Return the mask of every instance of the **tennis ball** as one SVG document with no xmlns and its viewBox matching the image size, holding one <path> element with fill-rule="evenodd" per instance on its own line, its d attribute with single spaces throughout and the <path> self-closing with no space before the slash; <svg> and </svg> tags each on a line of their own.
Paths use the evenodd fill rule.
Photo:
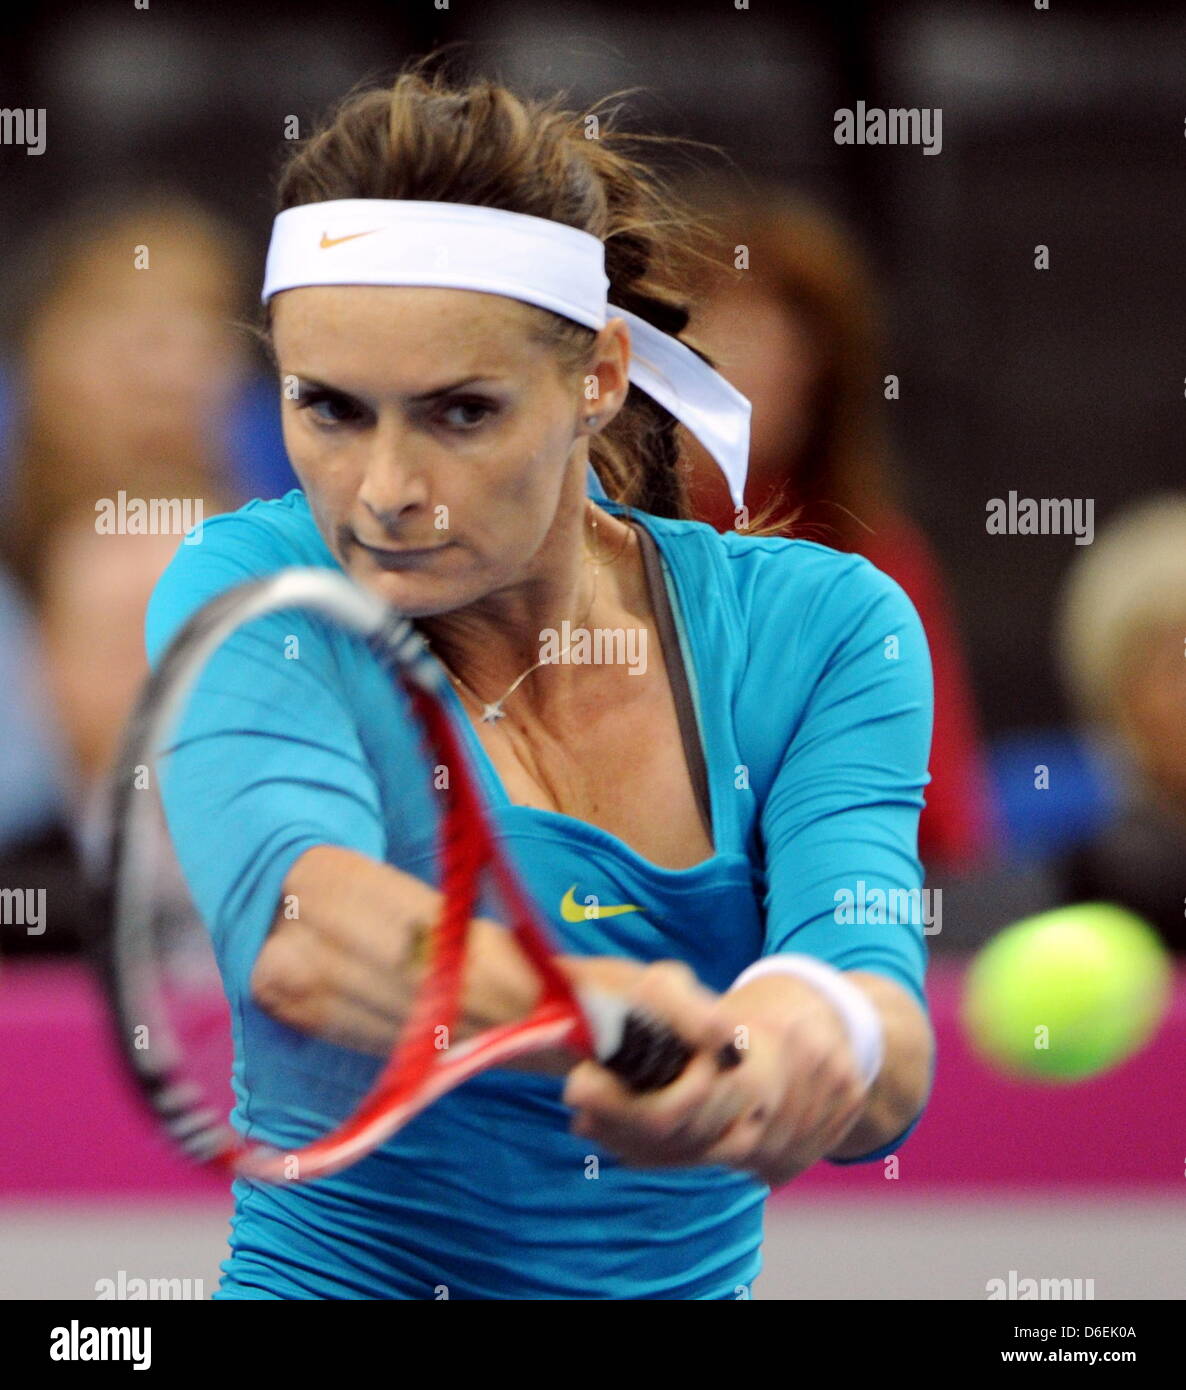
<svg viewBox="0 0 1186 1390">
<path fill-rule="evenodd" d="M 1088 903 L 1043 912 L 1005 928 L 977 953 L 966 976 L 962 1019 L 972 1045 L 987 1060 L 1009 1072 L 1052 1082 L 1074 1081 L 1099 1074 L 1129 1058 L 1151 1037 L 1167 1008 L 1172 973 L 1169 958 L 1157 934 L 1143 919 L 1111 903 Z"/>
</svg>

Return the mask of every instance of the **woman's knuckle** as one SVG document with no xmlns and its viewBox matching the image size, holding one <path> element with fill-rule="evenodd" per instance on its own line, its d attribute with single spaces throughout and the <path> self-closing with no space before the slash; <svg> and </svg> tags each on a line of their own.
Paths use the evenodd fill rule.
<svg viewBox="0 0 1186 1390">
<path fill-rule="evenodd" d="M 285 1020 L 307 1011 L 318 990 L 318 973 L 302 952 L 295 950 L 286 938 L 277 937 L 267 943 L 256 963 L 251 976 L 252 997 L 266 1011 Z"/>
<path fill-rule="evenodd" d="M 685 1105 L 663 1107 L 651 1112 L 645 1122 L 645 1128 L 650 1135 L 661 1142 L 666 1142 L 673 1139 L 688 1126 L 693 1116 L 693 1109 Z"/>
<path fill-rule="evenodd" d="M 651 980 L 662 986 L 682 987 L 695 982 L 696 976 L 687 963 L 677 960 L 664 960 L 651 964 L 645 973 Z"/>
<path fill-rule="evenodd" d="M 758 1136 L 759 1130 L 747 1124 L 736 1130 L 719 1145 L 716 1151 L 718 1157 L 717 1161 L 736 1167 L 744 1167 L 752 1162 L 757 1149 Z"/>
</svg>

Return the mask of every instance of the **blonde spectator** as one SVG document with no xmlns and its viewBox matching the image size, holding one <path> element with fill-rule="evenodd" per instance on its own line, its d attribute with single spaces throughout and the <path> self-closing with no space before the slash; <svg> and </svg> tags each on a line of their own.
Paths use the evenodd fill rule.
<svg viewBox="0 0 1186 1390">
<path fill-rule="evenodd" d="M 1186 949 L 1186 495 L 1164 494 L 1136 503 L 1109 521 L 1089 549 L 1081 551 L 1066 580 L 1059 616 L 1058 637 L 1064 677 L 1078 716 L 1120 766 L 1122 788 L 1120 813 L 1093 840 L 1069 854 L 1059 865 L 1060 893 L 1066 900 L 1107 899 L 1121 903 L 1151 920 L 1174 950 Z"/>
</svg>

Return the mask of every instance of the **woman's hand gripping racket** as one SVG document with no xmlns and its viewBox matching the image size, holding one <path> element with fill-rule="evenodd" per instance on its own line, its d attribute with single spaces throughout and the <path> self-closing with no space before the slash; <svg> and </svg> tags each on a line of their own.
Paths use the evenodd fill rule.
<svg viewBox="0 0 1186 1390">
<path fill-rule="evenodd" d="M 577 1060 L 593 1057 L 638 1092 L 661 1089 L 683 1072 L 692 1050 L 663 1023 L 600 991 L 576 991 L 556 961 L 550 937 L 493 837 L 465 754 L 440 698 L 445 674 L 410 621 L 343 575 L 325 569 L 291 569 L 235 587 L 209 602 L 178 632 L 146 686 L 128 728 L 114 782 L 109 841 L 97 887 L 97 957 L 118 1029 L 120 1050 L 144 1096 L 167 1131 L 195 1160 L 265 1181 L 306 1180 L 336 1172 L 375 1149 L 435 1099 L 482 1070 L 535 1051 L 565 1048 Z M 307 1146 L 284 1151 L 244 1142 L 225 1119 L 231 1060 L 229 1013 L 204 928 L 194 911 L 175 906 L 188 901 L 174 859 L 160 852 L 165 832 L 157 798 L 145 794 L 145 769 L 153 769 L 206 662 L 231 634 L 250 621 L 287 609 L 306 609 L 368 641 L 407 691 L 433 763 L 449 767 L 440 842 L 442 912 L 429 937 L 425 975 L 389 1060 L 347 1119 Z M 440 1028 L 453 1035 L 458 1019 L 468 933 L 484 872 L 490 875 L 503 904 L 506 925 L 539 975 L 542 991 L 530 1015 L 439 1050 Z M 736 1066 L 742 1055 L 729 1045 L 717 1057 L 721 1067 Z"/>
</svg>

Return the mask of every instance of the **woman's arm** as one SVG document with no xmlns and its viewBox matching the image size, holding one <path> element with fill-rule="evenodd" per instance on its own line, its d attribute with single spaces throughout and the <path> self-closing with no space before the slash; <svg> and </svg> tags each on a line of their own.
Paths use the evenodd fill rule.
<svg viewBox="0 0 1186 1390">
<path fill-rule="evenodd" d="M 291 1027 L 347 1048 L 388 1057 L 425 969 L 418 949 L 424 930 L 438 919 L 444 895 L 414 876 L 352 850 L 322 844 L 299 856 L 285 878 L 279 908 L 251 975 L 252 996 L 268 1014 Z M 539 996 L 539 977 L 506 930 L 490 919 L 472 920 L 457 1038 L 526 1015 Z M 598 958 L 560 958 L 573 983 L 632 993 L 646 968 L 626 959 Z M 535 1071 L 567 1072 L 575 1060 L 569 1053 L 536 1053 L 521 1064 Z"/>
<path fill-rule="evenodd" d="M 264 1010 L 285 1024 L 331 1043 L 380 1056 L 388 1056 L 424 971 L 417 952 L 423 929 L 438 917 L 443 895 L 416 877 L 353 850 L 324 844 L 302 853 L 284 879 L 280 906 L 251 973 L 252 995 Z M 534 998 L 532 975 L 492 923 L 475 920 L 466 981 L 467 1014 L 474 1011 L 473 962 L 480 956 L 483 963 L 479 997 L 486 1016 L 508 1016 L 529 1008 Z"/>
<path fill-rule="evenodd" d="M 790 1180 L 820 1158 L 856 1158 L 872 1153 L 900 1136 L 923 1109 L 929 1091 L 934 1044 L 930 1023 L 915 999 L 895 982 L 871 972 L 846 971 L 843 978 L 860 989 L 876 1010 L 884 1032 L 884 1063 L 870 1087 L 863 1082 L 843 1019 L 829 999 L 808 981 L 778 973 L 766 975 L 727 993 L 721 1000 L 720 1011 L 758 1040 L 759 1052 L 766 1051 L 774 1074 L 783 1078 L 783 1090 L 771 1119 L 748 1154 L 744 1142 L 721 1150 L 732 1161 L 757 1160 L 753 1167 L 772 1187 Z"/>
<path fill-rule="evenodd" d="M 871 1088 L 862 1080 L 843 1019 L 825 995 L 807 981 L 784 974 L 766 975 L 716 998 L 671 969 L 654 999 L 656 1009 L 677 1023 L 683 1035 L 699 1043 L 699 1053 L 683 1077 L 655 1096 L 632 1096 L 605 1070 L 587 1062 L 572 1072 L 564 1098 L 578 1113 L 572 1130 L 604 1144 L 636 1167 L 720 1164 L 747 1171 L 774 1188 L 789 1181 L 822 1158 L 861 1157 L 900 1136 L 922 1109 L 927 1094 L 933 1046 L 930 1026 L 915 1000 L 893 981 L 865 972 L 845 972 L 876 1007 L 885 1029 L 885 1063 Z M 727 1032 L 743 1052 L 743 1065 L 724 1074 L 714 1070 L 710 1048 Z"/>
<path fill-rule="evenodd" d="M 722 1023 L 738 1030 L 745 1062 L 724 1076 L 695 1066 L 657 1097 L 632 1098 L 601 1070 L 586 1064 L 572 1074 L 565 1099 L 579 1111 L 575 1127 L 640 1165 L 721 1163 L 753 1172 L 773 1186 L 787 1181 L 819 1159 L 870 1159 L 904 1133 L 924 1108 L 934 1050 L 921 993 L 926 951 L 917 834 L 931 733 L 932 683 L 925 637 L 916 613 L 900 588 L 861 559 L 809 553 L 797 563 L 820 572 L 818 587 L 779 609 L 769 594 L 762 611 L 786 614 L 786 630 L 765 631 L 737 712 L 740 727 L 785 727 L 787 740 L 760 811 L 767 884 L 765 957 L 776 968 L 732 987 L 714 1004 L 667 1001 L 665 1017 L 682 1012 L 682 1035 L 697 1043 Z M 884 1033 L 884 1058 L 871 1088 L 861 1071 L 844 1017 L 822 987 L 777 968 L 777 958 L 798 955 L 834 968 L 873 1005 Z M 775 691 L 807 690 L 800 710 L 791 705 L 785 726 L 768 719 Z"/>
<path fill-rule="evenodd" d="M 864 991 L 880 1015 L 885 1035 L 885 1063 L 864 1100 L 858 1120 L 839 1146 L 825 1156 L 840 1159 L 862 1157 L 891 1142 L 906 1130 L 922 1110 L 927 1099 L 934 1060 L 935 1040 L 929 1019 L 912 996 L 890 979 L 869 972 L 849 971 L 845 976 Z"/>
</svg>

